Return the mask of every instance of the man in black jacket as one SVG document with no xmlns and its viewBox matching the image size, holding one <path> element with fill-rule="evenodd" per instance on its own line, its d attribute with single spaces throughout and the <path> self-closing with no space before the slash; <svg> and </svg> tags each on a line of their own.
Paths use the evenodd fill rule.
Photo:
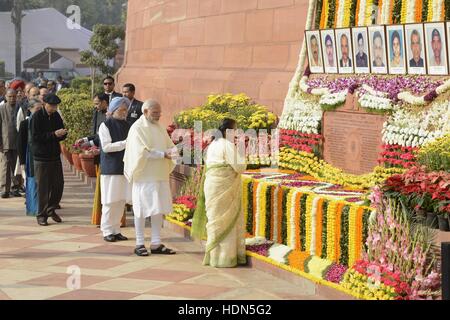
<svg viewBox="0 0 450 320">
<path fill-rule="evenodd" d="M 122 97 L 122 94 L 119 93 L 114 91 L 115 87 L 115 81 L 113 77 L 109 76 L 108 76 L 103 80 L 103 84 L 105 92 L 104 93 L 109 96 L 109 102 L 111 102 L 113 98 L 120 97 Z"/>
<path fill-rule="evenodd" d="M 34 161 L 35 176 L 37 188 L 39 207 L 39 212 L 37 216 L 38 225 L 45 226 L 49 225 L 47 221 L 50 216 L 57 223 L 62 222 L 61 218 L 57 215 L 55 211 L 62 197 L 64 185 L 64 180 L 60 152 L 60 146 L 59 142 L 65 140 L 67 136 L 67 131 L 64 127 L 63 120 L 57 111 L 58 105 L 62 102 L 55 94 L 49 94 L 44 97 L 45 105 L 43 109 L 33 115 L 31 122 L 32 146 L 32 150 Z"/>
<path fill-rule="evenodd" d="M 123 86 L 122 91 L 124 97 L 128 98 L 131 102 L 131 103 L 128 110 L 127 122 L 131 125 L 130 126 L 142 116 L 142 108 L 143 102 L 136 99 L 135 100 L 135 95 L 136 89 L 134 85 L 130 83 L 128 83 Z"/>
</svg>

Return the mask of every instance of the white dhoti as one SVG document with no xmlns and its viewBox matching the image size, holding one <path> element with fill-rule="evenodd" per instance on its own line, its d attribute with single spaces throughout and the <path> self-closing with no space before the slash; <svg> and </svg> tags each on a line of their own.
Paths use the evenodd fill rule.
<svg viewBox="0 0 450 320">
<path fill-rule="evenodd" d="M 123 175 L 101 175 L 100 181 L 102 193 L 101 194 L 102 209 L 101 226 L 101 230 L 104 237 L 121 233 L 120 230 L 121 220 L 123 215 L 125 204 L 131 202 L 131 186 Z"/>
<path fill-rule="evenodd" d="M 134 182 L 132 190 L 133 205 L 135 218 L 136 240 L 136 245 L 141 246 L 145 244 L 145 222 L 146 218 L 151 217 L 151 247 L 158 247 L 161 243 L 161 239 L 160 234 L 163 221 L 163 216 L 169 214 L 173 211 L 171 191 L 170 186 L 168 181 L 160 181 L 156 182 Z"/>
</svg>

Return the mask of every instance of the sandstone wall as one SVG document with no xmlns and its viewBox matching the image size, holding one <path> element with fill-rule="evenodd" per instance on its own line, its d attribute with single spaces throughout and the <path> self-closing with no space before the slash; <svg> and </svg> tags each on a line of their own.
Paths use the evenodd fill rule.
<svg viewBox="0 0 450 320">
<path fill-rule="evenodd" d="M 119 86 L 129 81 L 137 85 L 137 95 L 139 99 L 153 98 L 158 99 L 164 107 L 163 123 L 167 124 L 171 121 L 173 114 L 183 109 L 201 104 L 208 94 L 229 92 L 234 93 L 244 92 L 277 113 L 281 113 L 288 86 L 298 62 L 298 56 L 303 35 L 308 3 L 308 0 L 130 0 L 128 6 L 125 61 L 117 76 Z"/>
</svg>

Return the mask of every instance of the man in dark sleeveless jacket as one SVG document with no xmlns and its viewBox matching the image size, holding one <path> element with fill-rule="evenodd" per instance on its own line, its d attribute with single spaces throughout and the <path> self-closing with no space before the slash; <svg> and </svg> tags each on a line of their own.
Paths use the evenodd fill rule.
<svg viewBox="0 0 450 320">
<path fill-rule="evenodd" d="M 101 171 L 101 198 L 102 206 L 101 229 L 103 233 L 104 240 L 109 242 L 129 240 L 121 234 L 120 230 L 121 220 L 126 203 L 131 203 L 131 186 L 126 179 L 124 175 L 124 164 L 123 160 L 128 133 L 130 126 L 126 120 L 130 103 L 129 99 L 117 97 L 112 99 L 108 109 L 110 116 L 105 122 L 100 125 L 99 134 L 101 149 L 101 157 L 100 161 Z"/>
</svg>

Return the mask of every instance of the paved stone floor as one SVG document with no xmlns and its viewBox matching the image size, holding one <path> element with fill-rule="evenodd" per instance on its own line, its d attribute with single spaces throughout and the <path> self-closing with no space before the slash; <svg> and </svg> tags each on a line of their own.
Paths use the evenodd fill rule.
<svg viewBox="0 0 450 320">
<path fill-rule="evenodd" d="M 211 299 L 215 300 L 246 299 L 254 300 L 263 299 L 271 300 L 284 299 L 321 299 L 315 292 L 315 286 L 308 281 L 294 284 L 258 270 L 247 267 L 234 269 L 216 269 L 202 266 L 201 262 L 203 254 L 201 245 L 185 239 L 165 228 L 163 234 L 163 242 L 179 252 L 176 256 L 153 256 L 141 258 L 133 255 L 135 235 L 132 226 L 132 217 L 128 215 L 128 228 L 123 229 L 123 234 L 129 237 L 130 241 L 111 244 L 104 242 L 97 227 L 90 225 L 90 217 L 93 193 L 91 188 L 65 166 L 66 185 L 63 199 L 59 213 L 65 222 L 61 224 L 52 223 L 47 227 L 41 227 L 36 224 L 35 218 L 24 216 L 24 198 L 0 199 L 0 300 L 11 299 L 102 299 L 153 299 Z M 77 287 L 76 274 L 75 270 L 80 270 L 81 276 Z"/>
</svg>

